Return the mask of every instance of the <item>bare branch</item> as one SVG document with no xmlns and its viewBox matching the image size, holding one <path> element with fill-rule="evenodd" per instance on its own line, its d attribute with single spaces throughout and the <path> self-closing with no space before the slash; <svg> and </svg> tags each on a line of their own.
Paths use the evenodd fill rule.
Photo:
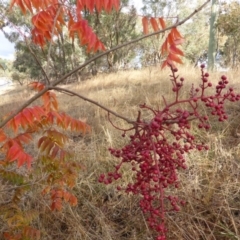
<svg viewBox="0 0 240 240">
<path fill-rule="evenodd" d="M 48 85 L 50 84 L 50 80 L 46 72 L 42 66 L 39 60 L 36 55 L 33 51 L 30 45 L 30 43 L 28 43 L 28 42 L 25 38 L 25 41 L 32 55 L 37 63 L 41 69 L 41 72 L 42 70 L 44 76 L 45 76 L 47 86 Z"/>
<path fill-rule="evenodd" d="M 62 7 L 61 5 L 58 9 L 58 10 L 54 19 L 54 21 L 51 34 L 51 39 L 48 51 L 47 60 L 47 68 L 46 73 L 49 74 L 50 61 L 50 57 L 53 43 L 53 39 L 55 27 L 57 22 L 57 19 L 59 15 L 62 8 Z M 48 84 L 49 86 L 50 82 L 48 79 Z"/>
<path fill-rule="evenodd" d="M 83 96 L 75 92 L 73 92 L 73 91 L 58 87 L 51 87 L 48 89 L 52 90 L 56 90 L 57 91 L 66 93 L 71 96 L 76 96 L 80 98 L 97 106 L 101 108 L 107 112 L 112 114 L 113 115 L 121 119 L 122 119 L 130 124 L 134 124 L 136 121 L 131 120 L 115 112 L 99 103 L 93 100 Z"/>
<path fill-rule="evenodd" d="M 57 85 L 73 74 L 80 70 L 92 62 L 108 54 L 113 51 L 115 51 L 124 47 L 131 44 L 138 42 L 142 40 L 165 32 L 175 27 L 177 27 L 183 24 L 201 10 L 211 1 L 207 0 L 206 2 L 197 9 L 193 11 L 190 15 L 181 21 L 178 22 L 169 27 L 164 29 L 138 38 L 129 42 L 124 43 L 109 50 L 99 54 L 86 61 L 85 63 L 74 69 L 67 74 L 65 75 L 61 78 L 52 82 L 50 86 L 46 86 L 43 90 L 38 93 L 26 102 L 16 111 L 8 117 L 0 124 L 0 128 L 4 127 L 7 123 L 9 121 L 24 109 L 50 89 Z"/>
</svg>

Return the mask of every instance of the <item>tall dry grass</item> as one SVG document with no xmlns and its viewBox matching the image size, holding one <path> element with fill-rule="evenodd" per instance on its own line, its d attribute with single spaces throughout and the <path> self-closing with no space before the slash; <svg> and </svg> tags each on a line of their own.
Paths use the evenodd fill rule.
<svg viewBox="0 0 240 240">
<path fill-rule="evenodd" d="M 65 239 L 74 240 L 151 240 L 155 238 L 148 228 L 138 205 L 138 197 L 115 191 L 117 183 L 107 186 L 98 183 L 97 179 L 100 173 L 110 172 L 117 160 L 110 155 L 107 148 L 121 146 L 128 140 L 121 138 L 121 132 L 115 129 L 109 122 L 105 111 L 93 105 L 78 98 L 58 93 L 61 109 L 74 117 L 86 120 L 92 127 L 92 133 L 86 136 L 78 135 L 70 135 L 71 139 L 68 146 L 75 154 L 76 160 L 80 161 L 84 168 L 79 173 L 78 185 L 74 190 L 79 202 L 78 207 L 68 207 L 62 212 L 48 212 L 47 202 L 36 197 L 38 193 L 33 187 L 31 196 L 26 197 L 26 206 L 34 206 L 40 213 L 34 225 L 41 230 L 43 240 Z M 208 133 L 200 131 L 193 125 L 193 131 L 200 140 L 209 143 L 210 150 L 202 152 L 194 151 L 185 157 L 189 168 L 185 171 L 180 171 L 179 175 L 181 182 L 181 187 L 174 193 L 187 202 L 186 206 L 182 208 L 179 213 L 167 213 L 166 222 L 169 230 L 168 235 L 168 240 L 221 240 L 240 239 L 240 139 L 238 134 L 240 109 L 239 103 L 228 104 L 229 121 L 221 124 L 215 120 L 211 121 L 211 129 Z M 131 119 L 136 119 L 140 104 L 145 103 L 160 109 L 163 107 L 162 95 L 170 102 L 173 97 L 169 75 L 169 70 L 162 71 L 158 68 L 151 67 L 140 71 L 130 71 L 99 75 L 89 81 L 63 86 L 67 88 L 94 100 L 116 112 Z M 23 88 L 3 96 L 1 102 L 1 115 L 19 106 L 21 102 L 28 98 L 32 93 Z M 187 96 L 193 82 L 197 86 L 200 82 L 200 70 L 189 67 L 179 69 L 179 74 L 185 78 L 185 85 L 182 97 Z M 227 72 L 231 85 L 240 91 L 239 72 Z M 124 167 L 124 177 L 120 184 L 126 185 L 133 177 L 128 165 Z M 121 128 L 129 128 L 128 124 L 122 120 L 115 117 L 111 117 L 114 124 Z M 212 82 L 217 83 L 221 73 L 210 73 Z M 0 221 L 0 232 L 5 229 L 4 223 Z M 146 118 L 150 117 L 149 112 L 144 112 Z"/>
</svg>

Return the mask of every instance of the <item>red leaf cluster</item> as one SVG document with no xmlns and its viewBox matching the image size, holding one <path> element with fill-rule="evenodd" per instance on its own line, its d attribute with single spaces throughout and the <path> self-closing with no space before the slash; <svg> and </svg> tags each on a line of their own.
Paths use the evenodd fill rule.
<svg viewBox="0 0 240 240">
<path fill-rule="evenodd" d="M 166 24 L 163 18 L 155 18 L 151 17 L 150 19 L 146 16 L 142 18 L 143 30 L 144 34 L 148 34 L 149 32 L 149 23 L 150 23 L 154 31 L 155 32 L 160 31 L 158 30 L 164 29 L 166 28 Z"/>
<path fill-rule="evenodd" d="M 172 28 L 163 44 L 161 48 L 161 51 L 162 55 L 167 55 L 167 57 L 165 61 L 163 62 L 162 67 L 162 68 L 168 65 L 172 67 L 176 67 L 175 66 L 174 62 L 182 64 L 182 61 L 180 57 L 178 56 L 184 56 L 184 54 L 177 46 L 177 45 L 181 45 L 184 41 L 183 37 L 181 35 L 177 29 L 178 28 Z"/>
<path fill-rule="evenodd" d="M 182 59 L 178 56 L 184 56 L 183 52 L 176 46 L 179 45 L 183 43 L 184 41 L 183 37 L 181 35 L 177 29 L 178 28 L 172 28 L 162 46 L 160 51 L 163 56 L 166 56 L 166 60 L 163 62 L 162 67 L 163 68 L 168 65 L 174 67 L 175 67 L 174 62 L 182 64 Z M 149 34 L 149 25 L 150 23 L 155 33 L 156 32 L 166 28 L 166 24 L 163 18 L 155 18 L 151 17 L 150 20 L 147 16 L 142 18 L 143 30 L 144 34 Z"/>
<path fill-rule="evenodd" d="M 67 191 L 65 191 L 61 189 L 53 189 L 51 192 L 51 201 L 52 199 L 51 209 L 52 211 L 57 210 L 59 211 L 62 210 L 62 201 L 68 202 L 71 204 L 69 205 L 76 206 L 77 204 L 77 199 L 74 195 Z"/>
<path fill-rule="evenodd" d="M 25 152 L 22 146 L 17 142 L 13 140 L 11 140 L 7 142 L 5 146 L 8 145 L 10 145 L 7 147 L 9 147 L 6 158 L 7 161 L 12 162 L 16 160 L 17 162 L 17 166 L 20 167 L 24 165 L 26 163 L 28 168 L 32 167 L 31 166 L 31 163 L 33 159 L 32 156 L 31 156 Z"/>
<path fill-rule="evenodd" d="M 83 9 L 88 9 L 91 13 L 95 10 L 99 12 L 103 10 L 110 12 L 114 7 L 117 11 L 120 4 L 120 0 L 77 0 L 76 3 L 75 8 L 70 7 L 66 4 L 63 5 L 61 1 L 57 0 L 12 0 L 10 5 L 10 9 L 16 4 L 22 11 L 25 15 L 29 10 L 33 14 L 32 21 L 33 27 L 32 32 L 32 39 L 34 43 L 44 47 L 47 41 L 53 41 L 53 36 L 59 34 L 62 30 L 62 26 L 68 26 L 69 35 L 74 40 L 75 32 L 78 37 L 81 45 L 87 45 L 87 52 L 93 51 L 95 52 L 105 50 L 103 43 L 99 40 L 97 36 L 93 31 L 86 20 L 82 18 L 82 13 Z"/>
<path fill-rule="evenodd" d="M 76 32 L 82 46 L 83 45 L 87 45 L 87 52 L 89 52 L 93 50 L 95 52 L 99 50 L 104 52 L 105 48 L 102 42 L 98 39 L 97 35 L 93 32 L 87 21 L 83 19 L 79 19 L 76 23 L 73 19 L 71 15 L 70 16 L 71 21 L 70 19 L 68 26 L 69 30 L 69 35 L 72 39 L 73 40 Z"/>
<path fill-rule="evenodd" d="M 99 12 L 103 10 L 110 12 L 114 7 L 117 11 L 119 8 L 120 4 L 120 0 L 90 0 L 92 1 L 86 0 L 77 0 L 77 11 L 78 13 L 82 11 L 85 7 L 88 11 L 89 10 L 92 14 L 95 8 Z"/>
</svg>

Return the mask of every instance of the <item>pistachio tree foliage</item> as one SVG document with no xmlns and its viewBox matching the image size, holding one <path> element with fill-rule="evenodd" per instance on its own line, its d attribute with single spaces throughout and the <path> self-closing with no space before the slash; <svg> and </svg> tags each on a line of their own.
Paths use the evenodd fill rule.
<svg viewBox="0 0 240 240">
<path fill-rule="evenodd" d="M 210 127 L 209 120 L 210 115 L 215 116 L 218 121 L 222 122 L 228 119 L 224 104 L 228 101 L 235 102 L 240 101 L 240 96 L 229 86 L 229 82 L 226 76 L 222 76 L 215 87 L 210 80 L 209 73 L 205 71 L 205 65 L 201 66 L 201 81 L 199 86 L 192 85 L 186 98 L 183 97 L 182 90 L 186 80 L 178 75 L 177 63 L 182 63 L 183 52 L 179 46 L 185 41 L 178 28 L 206 5 L 208 0 L 187 17 L 171 25 L 162 17 L 154 17 L 144 16 L 142 20 L 144 36 L 119 45 L 107 50 L 98 33 L 93 30 L 87 17 L 88 14 L 104 14 L 120 10 L 120 0 L 80 0 L 76 1 L 44 0 L 12 0 L 10 6 L 11 12 L 16 8 L 31 19 L 31 26 L 29 35 L 24 36 L 28 48 L 38 65 L 44 78 L 45 83 L 33 82 L 29 86 L 37 93 L 18 109 L 10 113 L 1 120 L 0 127 L 1 160 L 0 165 L 0 180 L 6 183 L 11 191 L 4 204 L 0 205 L 1 218 L 6 222 L 7 226 L 3 234 L 3 238 L 12 240 L 25 239 L 41 239 L 41 231 L 34 226 L 34 219 L 39 215 L 32 205 L 26 209 L 25 202 L 34 187 L 39 197 L 49 204 L 49 209 L 53 211 L 63 211 L 66 205 L 76 206 L 78 202 L 74 189 L 82 167 L 67 146 L 68 135 L 66 131 L 85 133 L 92 130 L 85 122 L 73 118 L 60 109 L 56 91 L 76 96 L 101 108 L 108 113 L 110 123 L 119 130 L 122 137 L 127 139 L 125 146 L 119 149 L 109 148 L 110 153 L 116 158 L 117 163 L 109 173 L 104 173 L 99 176 L 99 183 L 110 184 L 114 181 L 120 181 L 117 190 L 138 196 L 139 205 L 156 240 L 163 240 L 167 239 L 166 213 L 173 211 L 177 212 L 185 204 L 185 200 L 171 194 L 171 190 L 179 188 L 178 170 L 187 168 L 185 157 L 191 150 L 204 151 L 208 150 L 208 146 L 193 135 L 191 122 L 195 120 L 200 131 L 208 131 Z M 163 97 L 164 107 L 160 109 L 143 103 L 139 106 L 139 110 L 134 120 L 113 111 L 100 104 L 77 93 L 57 86 L 69 77 L 98 59 L 124 47 L 154 35 L 159 35 L 163 37 L 163 41 L 159 51 L 164 58 L 161 67 L 170 67 L 170 77 L 173 97 L 171 101 Z M 61 38 L 66 39 L 62 36 L 69 36 L 70 43 L 76 39 L 85 52 L 96 54 L 81 65 L 60 76 L 56 80 L 52 80 L 50 71 L 52 50 Z M 124 164 L 130 166 L 133 177 L 126 187 L 121 185 Z M 47 52 L 47 67 L 42 66 L 38 56 L 32 50 L 33 46 L 38 46 L 43 51 Z M 127 129 L 119 129 L 111 120 L 110 115 L 114 115 L 125 121 L 131 126 Z M 143 117 L 142 111 L 148 111 L 148 120 Z M 206 107 L 205 111 L 199 110 L 200 105 Z M 32 153 L 33 149 L 37 149 L 38 154 Z M 35 147 L 28 147 L 35 143 Z M 35 103 L 37 99 L 42 100 Z"/>
</svg>

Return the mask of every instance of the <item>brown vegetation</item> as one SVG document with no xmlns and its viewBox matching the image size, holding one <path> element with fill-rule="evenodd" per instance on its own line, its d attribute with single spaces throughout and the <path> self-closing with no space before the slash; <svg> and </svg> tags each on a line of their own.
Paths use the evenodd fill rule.
<svg viewBox="0 0 240 240">
<path fill-rule="evenodd" d="M 74 190 L 79 202 L 77 207 L 68 207 L 62 212 L 50 212 L 47 204 L 41 199 L 36 198 L 37 193 L 33 186 L 31 195 L 27 195 L 23 206 L 27 211 L 29 207 L 34 205 L 38 214 L 35 223 L 36 227 L 41 230 L 43 240 L 65 239 L 74 240 L 128 240 L 153 239 L 138 205 L 137 199 L 124 193 L 117 192 L 114 185 L 106 186 L 98 183 L 97 179 L 100 173 L 108 172 L 117 160 L 112 158 L 108 152 L 107 148 L 113 146 L 121 146 L 125 140 L 121 138 L 121 133 L 112 127 L 107 118 L 107 113 L 97 107 L 73 97 L 58 93 L 61 109 L 75 117 L 85 119 L 92 127 L 92 133 L 85 136 L 72 136 L 68 146 L 75 152 L 77 158 L 83 166 L 79 174 L 77 186 Z M 210 150 L 203 152 L 193 152 L 187 156 L 188 170 L 180 172 L 181 186 L 175 194 L 187 202 L 186 206 L 178 213 L 168 213 L 166 221 L 169 231 L 168 240 L 215 240 L 240 239 L 240 139 L 238 133 L 239 125 L 240 106 L 236 104 L 229 104 L 229 121 L 221 125 L 215 120 L 210 122 L 212 129 L 208 132 L 201 132 L 193 125 L 193 130 L 198 138 L 205 142 L 209 142 Z M 168 79 L 169 70 L 162 71 L 158 68 L 147 68 L 140 71 L 129 71 L 97 76 L 91 80 L 68 85 L 67 88 L 94 100 L 119 113 L 131 119 L 135 119 L 137 115 L 138 105 L 144 102 L 162 108 L 162 94 L 167 99 L 171 99 L 171 84 Z M 19 87 L 1 96 L 0 111 L 1 116 L 13 109 L 30 97 L 31 92 L 24 87 Z M 200 79 L 200 71 L 190 68 L 180 68 L 179 74 L 185 77 L 187 83 L 182 94 L 187 94 L 192 83 L 197 85 Z M 0 204 L 3 204 L 10 191 L 5 191 L 4 183 L 0 185 Z M 237 72 L 229 72 L 228 75 L 232 85 L 238 86 Z M 127 123 L 112 116 L 112 121 L 121 128 L 128 127 Z M 126 165 L 123 185 L 133 178 Z M 212 73 L 210 79 L 217 84 L 220 73 Z M 0 220 L 0 233 L 4 231 L 6 225 Z"/>
</svg>

